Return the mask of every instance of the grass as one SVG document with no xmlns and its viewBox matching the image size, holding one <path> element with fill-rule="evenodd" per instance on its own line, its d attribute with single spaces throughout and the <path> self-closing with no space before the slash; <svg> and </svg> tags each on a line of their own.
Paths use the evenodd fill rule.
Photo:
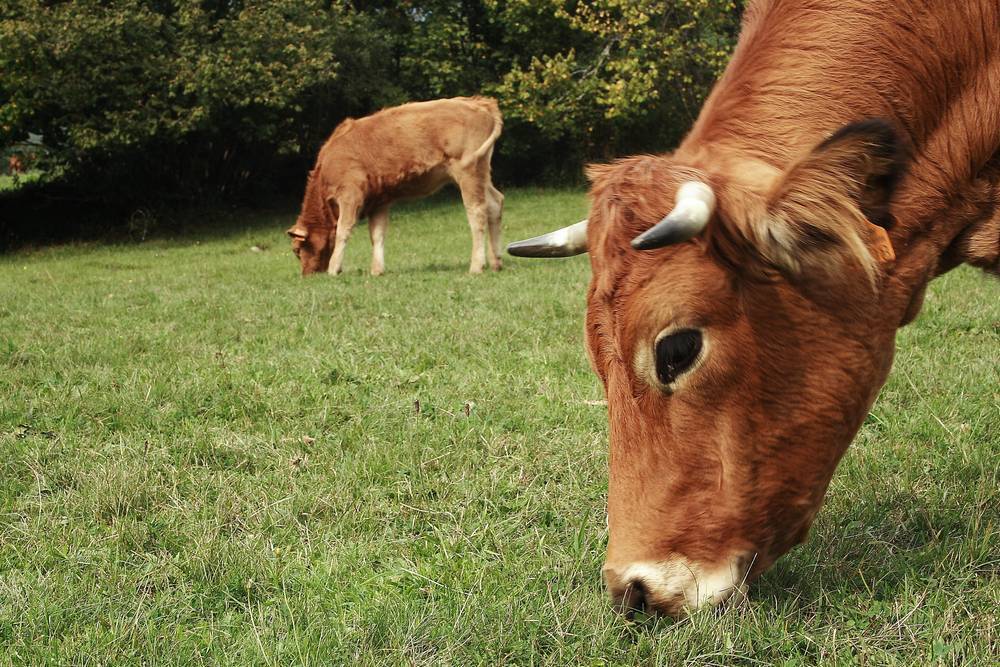
<svg viewBox="0 0 1000 667">
<path fill-rule="evenodd" d="M 40 170 L 32 169 L 20 174 L 0 174 L 0 192 L 17 190 L 25 185 L 41 180 L 45 173 Z"/>
<path fill-rule="evenodd" d="M 627 622 L 610 611 L 598 577 L 605 545 L 606 419 L 582 346 L 582 319 L 589 266 L 585 258 L 546 262 L 510 259 L 500 275 L 466 276 L 470 237 L 455 195 L 399 209 L 390 225 L 385 278 L 366 276 L 369 248 L 364 227 L 352 239 L 344 277 L 301 280 L 283 234 L 293 210 L 207 220 L 200 233 L 136 244 L 63 246 L 0 256 L 0 664 L 303 664 L 988 665 L 1000 657 L 1000 407 L 1000 291 L 996 282 L 966 268 L 933 283 L 921 318 L 900 333 L 896 369 L 837 474 L 809 540 L 762 578 L 741 606 L 683 621 Z M 504 236 L 507 241 L 581 218 L 587 205 L 581 192 L 508 191 Z"/>
</svg>

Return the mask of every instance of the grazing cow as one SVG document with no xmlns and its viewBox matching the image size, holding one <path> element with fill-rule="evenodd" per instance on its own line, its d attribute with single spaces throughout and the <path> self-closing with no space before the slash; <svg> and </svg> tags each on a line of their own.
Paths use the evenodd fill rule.
<svg viewBox="0 0 1000 667">
<path fill-rule="evenodd" d="M 484 266 L 484 237 L 488 227 L 490 263 L 493 270 L 500 270 L 500 230 L 503 196 L 491 183 L 491 156 L 502 127 L 502 118 L 495 99 L 472 97 L 412 103 L 383 110 L 365 118 L 343 120 L 320 150 L 314 169 L 309 173 L 301 212 L 294 226 L 287 230 L 304 275 L 324 271 L 340 274 L 346 244 L 357 219 L 367 216 L 373 249 L 371 275 L 384 273 L 384 239 L 392 202 L 429 196 L 450 181 L 458 184 L 474 239 L 469 273 L 481 273 Z"/>
<path fill-rule="evenodd" d="M 610 433 L 609 538 L 604 575 L 609 592 L 624 611 L 644 608 L 674 615 L 720 602 L 753 579 L 806 536 L 838 462 L 864 419 L 891 367 L 896 331 L 917 316 L 928 281 L 963 262 L 1000 272 L 1000 2 L 899 2 L 864 0 L 751 0 L 735 53 L 688 136 L 672 154 L 637 157 L 590 168 L 592 206 L 587 221 L 509 247 L 514 255 L 557 256 L 589 251 L 592 272 L 586 317 L 586 343 L 592 366 L 606 389 Z"/>
<path fill-rule="evenodd" d="M 9 174 L 13 175 L 23 173 L 25 170 L 24 165 L 20 157 L 16 155 L 12 155 L 9 159 L 8 164 Z"/>
</svg>

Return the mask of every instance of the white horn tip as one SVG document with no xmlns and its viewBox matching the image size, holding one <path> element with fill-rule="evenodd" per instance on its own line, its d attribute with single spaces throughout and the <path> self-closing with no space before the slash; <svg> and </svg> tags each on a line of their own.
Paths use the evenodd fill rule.
<svg viewBox="0 0 1000 667">
<path fill-rule="evenodd" d="M 587 252 L 587 219 L 566 227 L 543 235 L 511 243 L 507 247 L 507 251 L 511 256 L 528 257 L 566 257 L 581 254 Z"/>
<path fill-rule="evenodd" d="M 703 182 L 699 181 L 687 181 L 679 186 L 676 196 L 676 202 L 691 200 L 696 200 L 703 203 L 710 211 L 715 208 L 716 200 L 714 192 L 710 186 Z"/>
<path fill-rule="evenodd" d="M 682 184 L 677 190 L 674 209 L 657 224 L 632 240 L 631 245 L 635 250 L 649 250 L 686 241 L 698 235 L 705 227 L 713 214 L 716 204 L 716 199 L 711 187 L 701 181 L 689 181 Z"/>
</svg>

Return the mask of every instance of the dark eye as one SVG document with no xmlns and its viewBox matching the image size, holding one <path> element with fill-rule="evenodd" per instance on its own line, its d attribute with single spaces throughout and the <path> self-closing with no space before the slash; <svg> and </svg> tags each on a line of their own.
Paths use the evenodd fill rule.
<svg viewBox="0 0 1000 667">
<path fill-rule="evenodd" d="M 674 382 L 678 376 L 688 369 L 695 362 L 702 348 L 702 337 L 700 332 L 696 330 L 680 330 L 660 338 L 656 343 L 655 351 L 657 376 L 661 383 L 668 385 Z"/>
</svg>

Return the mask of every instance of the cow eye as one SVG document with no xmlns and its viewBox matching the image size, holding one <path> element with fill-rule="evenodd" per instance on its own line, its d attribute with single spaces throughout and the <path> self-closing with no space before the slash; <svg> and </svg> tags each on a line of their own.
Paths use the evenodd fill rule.
<svg viewBox="0 0 1000 667">
<path fill-rule="evenodd" d="M 670 385 L 684 372 L 692 366 L 697 359 L 702 348 L 702 336 L 700 331 L 688 329 L 673 332 L 660 338 L 655 345 L 656 371 L 659 381 L 665 385 Z"/>
</svg>

